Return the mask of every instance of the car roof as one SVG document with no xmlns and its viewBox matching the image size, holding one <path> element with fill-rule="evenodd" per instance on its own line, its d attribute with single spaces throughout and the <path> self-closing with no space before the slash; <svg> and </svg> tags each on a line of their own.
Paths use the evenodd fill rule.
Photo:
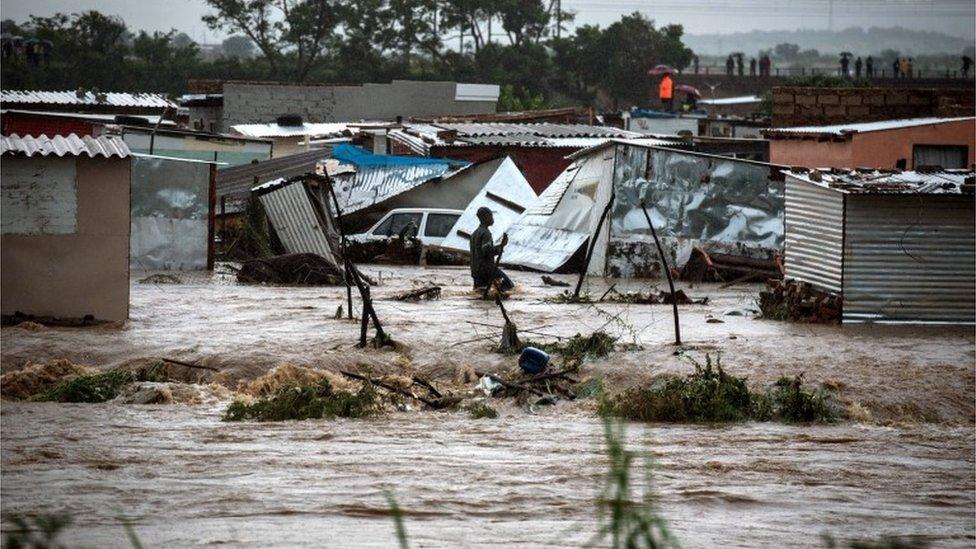
<svg viewBox="0 0 976 549">
<path fill-rule="evenodd" d="M 455 214 L 459 215 L 464 214 L 462 210 L 431 208 L 397 208 L 389 211 L 387 214 L 383 216 L 384 218 L 391 214 L 402 213 L 432 213 Z"/>
</svg>

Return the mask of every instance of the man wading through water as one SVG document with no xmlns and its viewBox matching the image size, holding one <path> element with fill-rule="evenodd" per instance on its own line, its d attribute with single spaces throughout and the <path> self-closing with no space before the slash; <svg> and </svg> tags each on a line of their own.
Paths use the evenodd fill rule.
<svg viewBox="0 0 976 549">
<path fill-rule="evenodd" d="M 482 206 L 477 212 L 477 216 L 480 222 L 479 226 L 472 235 L 470 240 L 471 272 L 475 289 L 485 289 L 495 280 L 499 280 L 498 289 L 504 291 L 512 289 L 514 285 L 508 276 L 498 268 L 495 258 L 501 255 L 504 248 L 508 241 L 508 234 L 503 234 L 501 244 L 495 247 L 491 232 L 489 228 L 494 222 L 493 215 L 490 209 Z"/>
</svg>

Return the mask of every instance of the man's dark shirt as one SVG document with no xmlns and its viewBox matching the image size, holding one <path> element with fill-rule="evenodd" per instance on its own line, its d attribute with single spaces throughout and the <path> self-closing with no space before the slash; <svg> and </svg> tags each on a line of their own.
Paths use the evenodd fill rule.
<svg viewBox="0 0 976 549">
<path fill-rule="evenodd" d="M 476 284 L 481 283 L 486 284 L 492 277 L 496 269 L 495 262 L 495 257 L 497 254 L 497 248 L 493 243 L 493 239 L 489 228 L 482 224 L 475 230 L 470 239 L 471 273 Z"/>
</svg>

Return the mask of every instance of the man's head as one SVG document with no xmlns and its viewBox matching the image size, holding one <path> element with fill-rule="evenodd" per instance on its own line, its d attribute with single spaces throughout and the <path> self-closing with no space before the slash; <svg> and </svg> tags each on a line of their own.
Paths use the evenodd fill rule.
<svg viewBox="0 0 976 549">
<path fill-rule="evenodd" d="M 479 220 L 483 225 L 490 226 L 493 224 L 493 213 L 488 207 L 482 207 L 478 209 L 477 214 L 476 214 Z"/>
</svg>

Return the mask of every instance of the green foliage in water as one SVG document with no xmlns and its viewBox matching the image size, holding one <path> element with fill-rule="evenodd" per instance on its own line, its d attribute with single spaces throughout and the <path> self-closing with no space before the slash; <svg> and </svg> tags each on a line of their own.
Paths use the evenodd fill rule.
<svg viewBox="0 0 976 549">
<path fill-rule="evenodd" d="M 754 396 L 753 418 L 758 421 L 767 421 L 774 420 L 789 423 L 831 422 L 837 420 L 840 415 L 837 404 L 828 392 L 823 389 L 808 390 L 803 388 L 802 374 L 793 378 L 782 377 L 762 395 Z"/>
<path fill-rule="evenodd" d="M 469 414 L 472 419 L 494 419 L 498 417 L 498 413 L 494 408 L 487 404 L 482 402 L 477 402 L 468 407 Z"/>
<path fill-rule="evenodd" d="M 74 403 L 99 403 L 111 400 L 118 396 L 124 386 L 129 383 L 141 381 L 161 381 L 164 377 L 163 373 L 165 366 L 161 361 L 148 367 L 135 370 L 123 368 L 118 368 L 104 372 L 82 375 L 63 380 L 47 390 L 34 396 L 31 400 L 42 401 L 52 401 Z"/>
<path fill-rule="evenodd" d="M 622 424 L 606 418 L 604 424 L 606 450 L 609 461 L 609 465 L 602 494 L 598 502 L 600 521 L 600 527 L 592 545 L 600 544 L 609 536 L 612 548 L 653 548 L 678 547 L 677 541 L 670 535 L 665 522 L 657 513 L 651 490 L 647 488 L 641 496 L 635 501 L 632 495 L 632 466 L 637 454 L 626 449 L 624 443 L 624 432 Z M 649 460 L 644 464 L 647 477 L 645 486 L 651 486 L 650 475 L 651 468 Z"/>
<path fill-rule="evenodd" d="M 409 549 L 409 543 L 403 519 L 403 514 L 395 498 L 392 493 L 388 492 L 386 494 L 387 500 L 390 506 L 390 512 L 394 522 L 396 535 L 400 549 Z"/>
<path fill-rule="evenodd" d="M 366 384 L 357 392 L 336 391 L 326 379 L 315 385 L 292 385 L 283 387 L 270 396 L 262 398 L 250 404 L 240 401 L 233 402 L 228 408 L 223 418 L 224 421 L 282 421 L 341 417 L 346 418 L 361 418 L 375 415 L 379 410 L 379 403 L 374 389 L 370 384 Z"/>
<path fill-rule="evenodd" d="M 637 421 L 660 422 L 729 422 L 749 420 L 764 421 L 779 421 L 792 423 L 829 422 L 838 419 L 837 407 L 829 393 L 821 389 L 811 391 L 803 387 L 801 378 L 782 378 L 764 393 L 756 394 L 749 389 L 745 378 L 728 374 L 724 371 L 718 357 L 714 362 L 709 354 L 704 365 L 694 361 L 695 372 L 685 377 L 666 377 L 655 382 L 649 387 L 635 387 L 615 396 L 602 396 L 599 408 L 601 415 L 619 417 Z"/>
<path fill-rule="evenodd" d="M 591 304 L 596 302 L 591 295 L 587 293 L 581 293 L 578 297 L 568 289 L 553 296 L 544 298 L 543 301 L 547 303 L 558 304 Z"/>
<path fill-rule="evenodd" d="M 605 393 L 605 383 L 603 377 L 592 377 L 578 383 L 574 388 L 574 393 L 577 399 L 602 398 Z"/>
</svg>

